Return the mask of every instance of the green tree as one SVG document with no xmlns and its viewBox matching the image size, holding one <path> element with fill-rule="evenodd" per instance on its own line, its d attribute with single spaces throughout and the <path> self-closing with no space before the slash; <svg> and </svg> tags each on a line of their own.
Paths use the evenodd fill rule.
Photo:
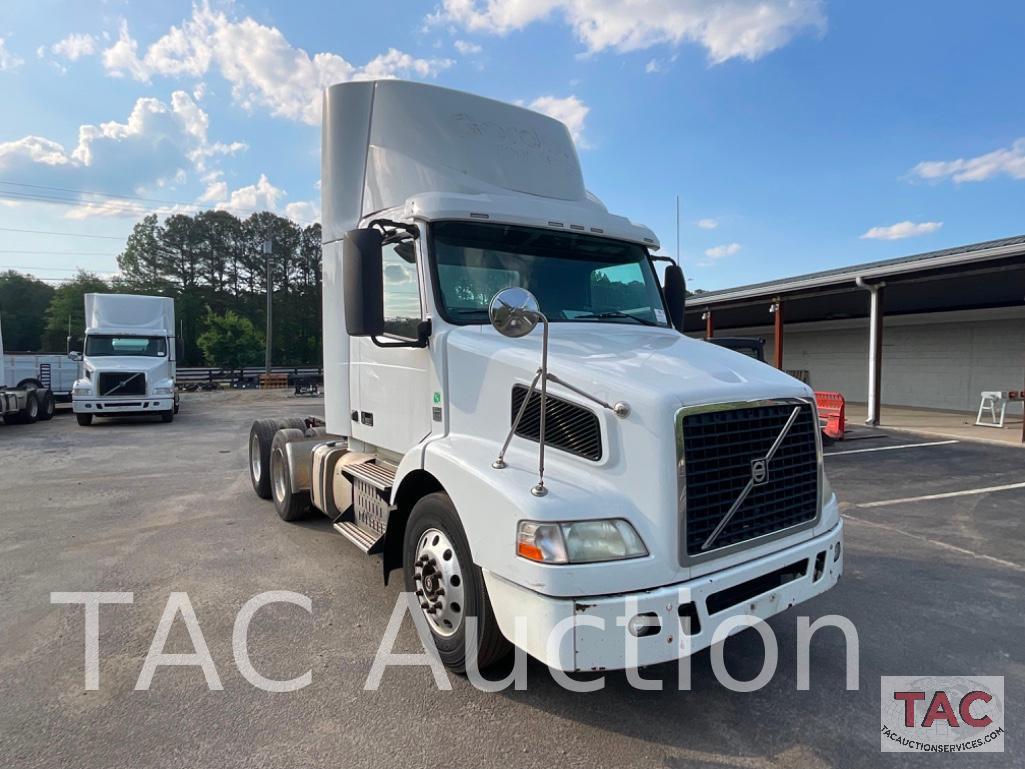
<svg viewBox="0 0 1025 769">
<path fill-rule="evenodd" d="M 111 286 L 96 274 L 79 270 L 75 277 L 55 289 L 46 312 L 46 326 L 44 334 L 45 347 L 50 350 L 64 350 L 69 332 L 69 319 L 73 349 L 79 349 L 85 332 L 84 297 L 85 293 L 111 293 Z"/>
<path fill-rule="evenodd" d="M 45 312 L 54 294 L 54 288 L 38 279 L 11 270 L 0 274 L 0 324 L 2 328 L 5 349 L 9 351 L 39 351 L 42 345 L 44 330 L 46 326 Z"/>
<path fill-rule="evenodd" d="M 226 368 L 237 368 L 258 363 L 263 352 L 264 342 L 251 321 L 230 310 L 219 316 L 210 311 L 205 318 L 206 331 L 199 335 L 197 342 L 208 365 Z"/>
</svg>

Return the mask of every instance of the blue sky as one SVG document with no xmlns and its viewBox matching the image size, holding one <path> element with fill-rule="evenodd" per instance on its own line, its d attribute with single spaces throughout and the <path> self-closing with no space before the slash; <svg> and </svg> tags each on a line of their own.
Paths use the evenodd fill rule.
<svg viewBox="0 0 1025 769">
<path fill-rule="evenodd" d="M 670 253 L 675 244 L 675 195 L 681 199 L 683 261 L 691 286 L 711 289 L 1025 232 L 1025 3 L 993 0 L 984 4 L 805 0 L 545 0 L 402 2 L 144 2 L 6 1 L 0 25 L 0 269 L 13 266 L 54 280 L 79 267 L 112 274 L 124 237 L 141 214 L 219 206 L 244 214 L 265 206 L 307 222 L 319 213 L 319 88 L 342 79 L 392 76 L 423 80 L 533 106 L 567 120 L 577 138 L 587 184 L 612 210 L 653 227 Z"/>
</svg>

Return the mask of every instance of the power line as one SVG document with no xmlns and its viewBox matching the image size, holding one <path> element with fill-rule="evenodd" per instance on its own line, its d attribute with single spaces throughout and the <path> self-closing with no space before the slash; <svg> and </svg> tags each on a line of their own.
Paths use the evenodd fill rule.
<svg viewBox="0 0 1025 769">
<path fill-rule="evenodd" d="M 58 251 L 42 250 L 31 250 L 12 249 L 8 250 L 0 250 L 0 254 L 48 255 L 85 256 L 92 256 L 115 257 L 119 254 L 103 252 Z"/>
<path fill-rule="evenodd" d="M 109 239 L 113 240 L 124 241 L 126 237 L 101 235 L 81 233 L 75 233 L 41 230 L 0 227 L 0 231 L 57 236 L 74 237 L 101 239 Z"/>
<path fill-rule="evenodd" d="M 80 271 L 80 268 L 67 268 L 45 267 L 41 267 L 21 265 L 0 265 L 0 270 L 20 270 L 37 271 L 60 272 L 76 272 Z"/>
<path fill-rule="evenodd" d="M 84 196 L 97 196 L 111 199 L 103 201 L 91 201 L 48 194 L 41 192 L 22 192 L 11 190 L 0 190 L 0 197 L 15 200 L 29 200 L 37 202 L 62 203 L 68 205 L 95 205 L 112 206 L 127 213 L 136 212 L 173 213 L 182 209 L 190 209 L 195 211 L 214 210 L 227 210 L 191 203 L 139 196 L 33 184 L 0 179 L 0 184 L 21 187 L 32 190 L 67 193 Z M 266 211 L 273 213 L 266 208 L 232 208 L 233 213 L 258 213 Z M 161 204 L 155 206 L 151 203 Z"/>
</svg>

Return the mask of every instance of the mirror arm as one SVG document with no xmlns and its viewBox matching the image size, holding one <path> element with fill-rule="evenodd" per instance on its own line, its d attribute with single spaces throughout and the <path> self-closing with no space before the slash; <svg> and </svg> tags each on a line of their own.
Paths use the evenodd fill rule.
<svg viewBox="0 0 1025 769">
<path fill-rule="evenodd" d="M 420 238 L 420 230 L 418 226 L 414 224 L 410 224 L 382 218 L 373 220 L 366 226 L 369 228 L 378 227 L 384 237 L 383 243 L 388 243 L 394 238 L 411 237 L 415 239 Z M 401 235 L 398 231 L 402 231 L 406 235 Z"/>
</svg>

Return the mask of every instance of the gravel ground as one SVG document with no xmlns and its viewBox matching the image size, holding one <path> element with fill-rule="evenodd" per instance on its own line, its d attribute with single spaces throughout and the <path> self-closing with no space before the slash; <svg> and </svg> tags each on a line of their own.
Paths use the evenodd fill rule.
<svg viewBox="0 0 1025 769">
<path fill-rule="evenodd" d="M 321 518 L 288 525 L 251 492 L 246 469 L 247 429 L 252 418 L 320 413 L 323 402 L 280 394 L 240 393 L 187 394 L 174 424 L 132 419 L 79 428 L 69 413 L 33 426 L 0 426 L 0 588 L 4 611 L 0 634 L 0 765 L 16 767 L 432 766 L 724 767 L 933 766 L 931 756 L 878 753 L 879 675 L 1004 675 L 1007 704 L 1006 753 L 959 755 L 956 766 L 1022 766 L 1025 681 L 1025 489 L 863 507 L 870 503 L 1021 482 L 1023 453 L 1017 449 L 963 444 L 830 456 L 826 463 L 847 519 L 847 571 L 838 588 L 771 621 L 781 647 L 778 671 L 769 686 L 753 694 L 732 693 L 715 682 L 707 651 L 693 658 L 693 690 L 677 691 L 675 665 L 644 670 L 665 683 L 664 692 L 637 692 L 622 673 L 608 674 L 602 691 L 581 695 L 562 690 L 540 664 L 530 662 L 528 690 L 486 694 L 453 676 L 451 691 L 437 691 L 426 668 L 390 668 L 379 691 L 364 691 L 364 683 L 399 592 L 399 579 L 383 587 L 379 560 L 360 555 Z M 159 668 L 148 692 L 134 689 L 169 594 L 187 592 L 224 689 L 210 692 L 198 667 Z M 312 670 L 312 684 L 298 692 L 274 694 L 255 688 L 238 672 L 231 647 L 235 614 L 250 597 L 266 590 L 292 590 L 311 597 L 313 613 L 283 603 L 261 610 L 252 623 L 249 644 L 254 667 L 269 678 L 291 678 Z M 795 618 L 837 613 L 852 619 L 860 633 L 860 689 L 844 690 L 844 642 L 836 630 L 815 636 L 811 692 L 796 691 Z M 83 691 L 83 609 L 50 604 L 50 591 L 131 591 L 133 604 L 101 608 L 99 691 Z M 747 630 L 726 643 L 728 667 L 739 679 L 755 676 L 762 663 L 761 639 Z M 913 442 L 914 438 L 865 432 L 829 449 L 833 452 Z M 168 639 L 167 652 L 192 651 L 180 617 Z M 415 651 L 415 634 L 407 621 L 398 646 Z"/>
</svg>

